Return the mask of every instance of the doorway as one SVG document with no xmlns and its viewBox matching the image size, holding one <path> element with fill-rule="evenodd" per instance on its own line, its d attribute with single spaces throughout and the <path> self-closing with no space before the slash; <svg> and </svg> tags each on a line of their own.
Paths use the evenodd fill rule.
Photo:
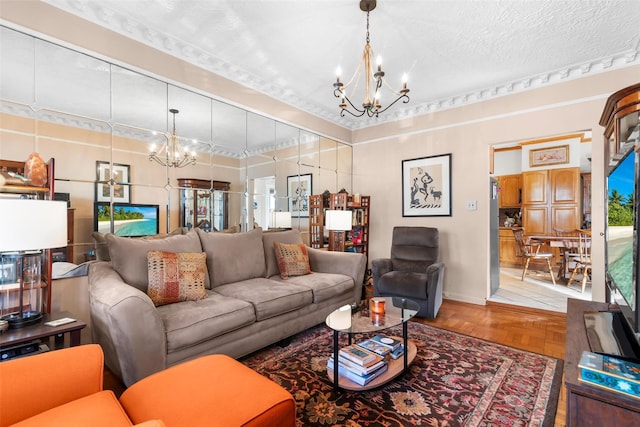
<svg viewBox="0 0 640 427">
<path fill-rule="evenodd" d="M 568 203 L 561 208 L 572 207 L 572 229 L 590 227 L 590 200 L 585 199 L 585 185 L 590 185 L 591 161 L 591 131 L 580 131 L 569 134 L 524 141 L 495 144 L 491 150 L 493 173 L 490 182 L 490 198 L 494 193 L 494 178 L 499 200 L 491 199 L 489 205 L 493 206 L 490 211 L 490 245 L 491 249 L 490 272 L 491 282 L 487 292 L 490 301 L 566 313 L 567 298 L 591 300 L 591 288 L 589 283 L 583 294 L 575 280 L 569 288 L 564 280 L 557 280 L 555 286 L 551 281 L 546 264 L 531 267 L 523 279 L 521 258 L 517 258 L 513 230 L 514 226 L 524 226 L 526 234 L 554 234 L 549 212 L 556 212 L 554 205 L 540 211 L 546 215 L 544 227 L 538 227 L 530 213 L 535 212 L 529 204 L 523 209 L 522 190 L 522 174 L 554 169 L 562 169 L 576 173 L 579 167 L 580 186 L 573 190 L 576 204 Z M 546 162 L 545 158 L 532 156 L 549 153 L 561 155 L 555 160 Z M 559 265 L 552 264 L 554 275 L 558 274 Z M 541 194 L 546 195 L 552 190 L 546 189 Z M 549 176 L 563 172 L 548 172 Z"/>
</svg>

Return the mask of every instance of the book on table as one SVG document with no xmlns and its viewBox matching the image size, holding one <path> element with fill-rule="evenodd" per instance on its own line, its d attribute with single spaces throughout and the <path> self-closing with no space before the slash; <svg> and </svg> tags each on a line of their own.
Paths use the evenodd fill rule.
<svg viewBox="0 0 640 427">
<path fill-rule="evenodd" d="M 380 356 L 385 357 L 391 353 L 392 349 L 377 342 L 371 339 L 368 339 L 357 343 L 357 346 L 379 355 Z"/>
<path fill-rule="evenodd" d="M 395 338 L 384 335 L 379 334 L 371 338 L 371 341 L 375 342 L 383 346 L 392 350 L 395 350 L 402 345 L 401 341 Z"/>
<path fill-rule="evenodd" d="M 361 386 L 366 385 L 378 377 L 387 370 L 388 365 L 385 363 L 379 368 L 365 375 L 359 375 L 353 371 L 347 368 L 339 362 L 338 365 L 338 371 L 340 375 L 357 384 Z M 327 367 L 330 371 L 334 369 L 334 362 L 333 358 L 330 358 L 327 363 Z"/>
<path fill-rule="evenodd" d="M 624 358 L 619 358 L 615 356 L 584 351 L 580 360 L 579 365 L 580 371 L 579 380 L 592 385 L 637 398 L 640 398 L 640 364 L 636 363 Z"/>
<path fill-rule="evenodd" d="M 369 366 L 383 359 L 383 357 L 379 355 L 362 348 L 355 344 L 351 344 L 351 345 L 344 347 L 339 350 L 339 355 L 345 358 L 362 366 Z"/>
<path fill-rule="evenodd" d="M 380 368 L 384 365 L 388 363 L 386 360 L 381 360 L 369 366 L 361 366 L 354 362 L 341 356 L 338 356 L 339 365 L 344 367 L 350 370 L 359 375 L 366 375 Z M 332 362 L 334 357 L 331 354 L 330 358 L 330 362 Z"/>
</svg>

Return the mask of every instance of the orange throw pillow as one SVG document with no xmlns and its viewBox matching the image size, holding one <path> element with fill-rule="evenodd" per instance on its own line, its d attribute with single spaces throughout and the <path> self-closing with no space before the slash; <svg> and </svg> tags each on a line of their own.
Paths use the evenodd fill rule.
<svg viewBox="0 0 640 427">
<path fill-rule="evenodd" d="M 287 279 L 292 276 L 297 276 L 309 274 L 311 273 L 307 248 L 304 244 L 285 244 L 277 242 L 274 242 L 274 249 L 280 273 L 282 279 Z"/>
<path fill-rule="evenodd" d="M 148 251 L 148 276 L 149 280 L 147 294 L 156 306 L 185 301 L 193 301 L 203 299 L 207 297 L 205 289 L 206 261 L 206 253 L 176 253 L 160 251 Z"/>
</svg>

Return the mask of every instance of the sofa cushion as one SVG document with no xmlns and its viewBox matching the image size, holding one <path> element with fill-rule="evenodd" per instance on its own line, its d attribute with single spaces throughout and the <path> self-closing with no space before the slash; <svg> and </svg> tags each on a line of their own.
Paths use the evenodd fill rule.
<svg viewBox="0 0 640 427">
<path fill-rule="evenodd" d="M 279 268 L 274 248 L 274 242 L 278 242 L 288 244 L 302 244 L 303 242 L 301 234 L 299 230 L 289 230 L 287 231 L 269 233 L 264 233 L 262 238 L 263 242 L 266 265 L 267 272 L 266 273 L 266 277 L 270 277 L 280 274 Z"/>
<path fill-rule="evenodd" d="M 265 276 L 265 259 L 262 241 L 262 229 L 258 228 L 247 232 L 239 233 L 222 233 L 216 232 L 208 233 L 197 228 L 197 232 L 202 244 L 202 249 L 207 255 L 207 265 L 212 288 L 229 283 L 233 283 L 247 279 Z"/>
<path fill-rule="evenodd" d="M 132 425 L 124 410 L 111 390 L 107 390 L 96 393 L 87 396 L 50 409 L 12 425 L 21 427 L 34 426 L 56 426 L 61 427 L 85 425 L 111 427 L 125 426 L 129 427 Z"/>
<path fill-rule="evenodd" d="M 96 260 L 101 261 L 109 261 L 111 260 L 108 247 L 106 238 L 106 234 L 99 232 L 95 231 L 91 233 L 94 241 Z M 168 234 L 160 234 L 148 236 L 140 237 L 136 237 L 139 239 L 146 239 L 151 240 L 164 238 L 170 236 L 187 234 L 188 230 L 186 227 L 180 227 L 175 229 Z"/>
<path fill-rule="evenodd" d="M 292 276 L 299 276 L 311 273 L 309 262 L 309 258 L 305 244 L 286 244 L 278 242 L 274 242 L 274 248 L 279 268 L 281 278 L 285 280 Z"/>
<path fill-rule="evenodd" d="M 106 238 L 113 268 L 123 279 L 126 283 L 137 288 L 146 293 L 148 282 L 148 276 L 147 255 L 149 251 L 157 250 L 177 253 L 188 252 L 203 252 L 200 244 L 200 240 L 195 232 L 191 231 L 185 235 L 172 236 L 161 239 L 147 240 L 134 239 L 116 236 L 111 234 L 107 234 Z M 209 287 L 208 274 L 205 278 L 205 286 Z"/>
<path fill-rule="evenodd" d="M 149 280 L 147 293 L 156 306 L 185 301 L 199 300 L 207 297 L 204 281 L 207 274 L 206 253 L 178 253 L 159 251 L 148 251 L 148 272 Z"/>
<path fill-rule="evenodd" d="M 312 272 L 311 274 L 289 278 L 286 283 L 310 289 L 313 293 L 313 303 L 320 303 L 346 293 L 353 294 L 353 279 L 346 275 L 330 273 L 322 273 Z M 274 276 L 270 280 L 281 280 L 278 276 Z"/>
<path fill-rule="evenodd" d="M 255 322 L 256 319 L 253 306 L 251 303 L 234 298 L 227 297 L 212 291 L 207 291 L 207 298 L 196 301 L 187 301 L 158 307 L 158 312 L 164 324 L 167 342 L 167 349 L 168 353 L 211 339 Z"/>
<path fill-rule="evenodd" d="M 215 288 L 215 292 L 229 297 L 238 299 L 249 302 L 254 306 L 257 321 L 263 320 L 288 312 L 296 310 L 312 303 L 313 295 L 311 290 L 301 286 L 293 285 L 283 281 L 276 281 L 264 278 L 255 278 L 240 282 L 223 285 Z"/>
</svg>

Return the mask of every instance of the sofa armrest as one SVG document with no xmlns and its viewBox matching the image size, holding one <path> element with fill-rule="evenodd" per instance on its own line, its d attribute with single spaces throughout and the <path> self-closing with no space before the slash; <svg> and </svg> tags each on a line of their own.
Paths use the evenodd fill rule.
<svg viewBox="0 0 640 427">
<path fill-rule="evenodd" d="M 363 285 L 367 259 L 364 254 L 358 253 L 345 252 L 325 251 L 307 247 L 311 270 L 316 272 L 342 274 L 351 277 L 354 281 L 354 303 L 358 303 L 362 297 L 362 285 Z"/>
<path fill-rule="evenodd" d="M 164 325 L 154 304 L 146 294 L 138 289 L 125 283 L 119 274 L 114 270 L 109 262 L 97 262 L 91 265 L 89 273 L 89 291 L 93 341 L 101 345 L 104 351 L 107 366 L 129 386 L 142 378 L 166 368 L 167 350 Z"/>
<path fill-rule="evenodd" d="M 4 427 L 64 404 L 101 391 L 103 382 L 103 352 L 97 344 L 89 344 L 45 353 L 8 361 L 0 363 L 0 426 Z"/>
<path fill-rule="evenodd" d="M 434 263 L 427 268 L 427 299 L 428 303 L 427 318 L 434 319 L 442 303 L 443 295 L 443 281 L 445 266 L 443 263 Z"/>
</svg>

